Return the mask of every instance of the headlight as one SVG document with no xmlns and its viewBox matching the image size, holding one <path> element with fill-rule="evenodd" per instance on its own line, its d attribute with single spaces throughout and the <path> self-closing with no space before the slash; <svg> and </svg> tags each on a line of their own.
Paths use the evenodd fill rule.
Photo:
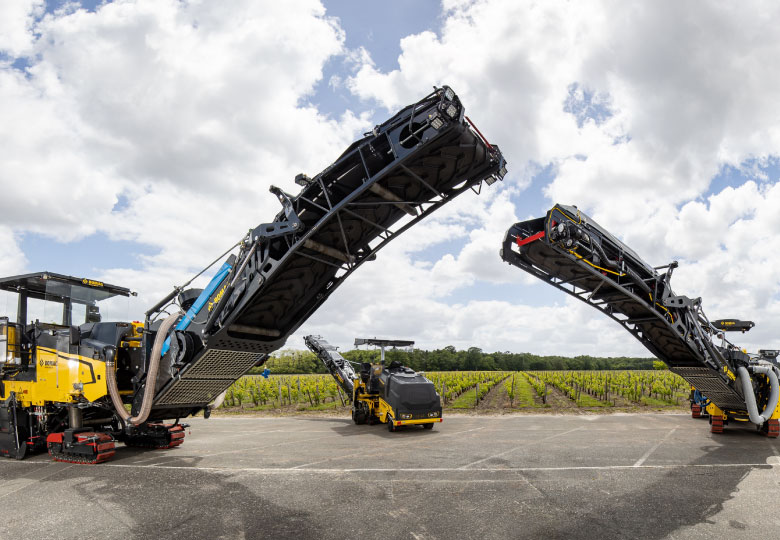
<svg viewBox="0 0 780 540">
<path fill-rule="evenodd" d="M 401 414 L 401 419 L 407 420 L 405 419 L 410 419 L 412 418 L 412 414 Z"/>
<path fill-rule="evenodd" d="M 447 115 L 454 119 L 457 115 L 458 114 L 458 110 L 456 106 L 454 104 L 450 104 L 446 109 L 446 111 L 445 111 Z"/>
<path fill-rule="evenodd" d="M 431 120 L 431 125 L 434 129 L 439 130 L 444 124 L 443 120 L 437 115 Z"/>
<path fill-rule="evenodd" d="M 455 95 L 454 91 L 450 88 L 447 88 L 445 91 L 445 98 L 450 101 L 454 99 Z"/>
<path fill-rule="evenodd" d="M 438 412 L 440 411 L 436 411 L 432 412 L 429 412 L 428 415 L 430 417 L 438 417 L 440 413 Z"/>
</svg>

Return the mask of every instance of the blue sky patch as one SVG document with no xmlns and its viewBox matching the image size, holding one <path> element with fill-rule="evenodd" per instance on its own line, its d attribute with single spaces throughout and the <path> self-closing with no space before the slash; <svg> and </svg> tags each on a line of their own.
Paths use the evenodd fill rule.
<svg viewBox="0 0 780 540">
<path fill-rule="evenodd" d="M 72 0 L 45 0 L 45 9 L 46 13 L 53 13 L 67 4 L 73 4 Z M 110 1 L 102 0 L 80 0 L 78 3 L 85 9 L 90 12 L 95 12 L 103 3 L 111 3 Z"/>
<path fill-rule="evenodd" d="M 440 4 L 438 0 L 397 0 L 390 2 L 375 0 L 365 0 L 359 3 L 349 0 L 331 0 L 323 2 L 326 9 L 326 16 L 338 18 L 345 33 L 345 47 L 353 52 L 362 47 L 369 53 L 376 68 L 385 73 L 399 68 L 398 59 L 401 53 L 400 40 L 405 36 L 420 33 L 427 30 L 438 32 L 441 25 L 440 12 Z M 324 66 L 323 78 L 316 87 L 311 100 L 321 111 L 337 117 L 355 106 L 355 98 L 343 84 L 356 67 L 351 59 L 346 57 L 337 57 L 329 60 Z M 335 86 L 331 84 L 333 80 L 341 82 Z"/>
<path fill-rule="evenodd" d="M 130 241 L 111 240 L 103 233 L 97 233 L 76 241 L 63 243 L 40 234 L 28 232 L 21 235 L 19 243 L 27 259 L 27 270 L 34 272 L 47 270 L 63 274 L 78 276 L 97 276 L 108 268 L 130 268 L 137 269 L 141 267 L 140 260 L 142 256 L 151 256 L 159 252 L 156 248 Z M 132 288 L 133 284 L 126 285 L 118 284 Z"/>
<path fill-rule="evenodd" d="M 753 158 L 743 161 L 739 166 L 735 166 L 728 164 L 722 165 L 718 173 L 712 178 L 708 192 L 705 197 L 720 192 L 727 187 L 735 187 L 743 184 L 749 180 L 753 180 L 760 184 L 766 182 L 776 182 L 780 181 L 780 156 L 775 155 L 764 158 Z"/>
<path fill-rule="evenodd" d="M 597 93 L 582 86 L 579 83 L 575 82 L 569 85 L 567 98 L 564 101 L 563 111 L 571 114 L 575 117 L 578 127 L 582 128 L 587 120 L 592 120 L 597 126 L 600 125 L 614 114 L 611 108 L 611 99 L 608 93 Z"/>
</svg>

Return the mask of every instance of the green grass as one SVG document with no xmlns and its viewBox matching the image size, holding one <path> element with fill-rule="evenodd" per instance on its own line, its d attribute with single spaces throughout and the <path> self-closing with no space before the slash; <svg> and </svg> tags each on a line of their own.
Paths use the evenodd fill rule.
<svg viewBox="0 0 780 540">
<path fill-rule="evenodd" d="M 664 407 L 675 406 L 676 403 L 661 399 L 658 399 L 646 396 L 642 396 L 641 403 L 649 406 L 660 407 Z"/>
<path fill-rule="evenodd" d="M 454 400 L 450 406 L 451 408 L 460 409 L 475 408 L 476 391 L 475 387 L 463 393 Z"/>
<path fill-rule="evenodd" d="M 515 391 L 514 407 L 537 407 L 534 398 L 536 392 L 526 378 L 517 374 L 515 377 L 514 387 Z"/>
<path fill-rule="evenodd" d="M 248 403 L 244 402 L 241 407 L 237 405 L 235 407 L 231 407 L 232 410 L 234 408 L 238 410 L 257 411 L 265 411 L 279 408 L 275 404 L 271 403 L 265 405 L 261 404 L 255 406 L 250 402 Z"/>
<path fill-rule="evenodd" d="M 336 410 L 344 408 L 339 400 L 338 402 L 321 403 L 318 405 L 308 405 L 304 406 L 299 404 L 296 410 L 305 411 L 317 411 L 332 410 Z"/>
<path fill-rule="evenodd" d="M 612 406 L 612 403 L 602 401 L 594 398 L 586 394 L 581 394 L 578 402 L 578 406 L 583 407 L 603 407 Z"/>
</svg>

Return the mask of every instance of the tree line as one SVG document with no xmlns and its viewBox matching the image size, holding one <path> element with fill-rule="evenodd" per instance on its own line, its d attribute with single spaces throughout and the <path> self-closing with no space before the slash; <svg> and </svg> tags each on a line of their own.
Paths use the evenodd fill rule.
<svg viewBox="0 0 780 540">
<path fill-rule="evenodd" d="M 573 357 L 557 356 L 541 356 L 529 353 L 495 352 L 485 352 L 475 346 L 465 350 L 457 350 L 453 345 L 430 351 L 418 349 L 408 350 L 386 350 L 386 363 L 396 360 L 417 371 L 494 371 L 498 370 L 513 371 L 544 370 L 631 370 L 663 368 L 663 364 L 654 358 L 610 357 L 597 357 L 582 355 Z M 327 373 L 326 369 L 320 360 L 310 351 L 286 349 L 274 354 L 259 371 L 268 367 L 273 374 L 285 374 Z M 378 362 L 380 358 L 380 350 L 352 350 L 341 353 L 345 358 L 353 362 Z"/>
</svg>

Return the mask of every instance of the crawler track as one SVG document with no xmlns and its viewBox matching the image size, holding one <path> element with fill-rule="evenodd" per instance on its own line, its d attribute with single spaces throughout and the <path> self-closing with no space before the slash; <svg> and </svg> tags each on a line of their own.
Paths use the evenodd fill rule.
<svg viewBox="0 0 780 540">
<path fill-rule="evenodd" d="M 148 425 L 146 430 L 142 433 L 128 436 L 123 441 L 126 446 L 132 447 L 154 449 L 167 449 L 174 448 L 180 445 L 184 442 L 186 425 L 178 424 L 153 423 Z"/>
<path fill-rule="evenodd" d="M 69 448 L 63 442 L 62 434 L 53 434 L 47 444 L 48 452 L 54 461 L 82 464 L 95 464 L 107 461 L 115 455 L 115 445 L 113 437 L 107 433 L 93 432 L 82 432 L 74 435 L 75 440 Z"/>
</svg>

